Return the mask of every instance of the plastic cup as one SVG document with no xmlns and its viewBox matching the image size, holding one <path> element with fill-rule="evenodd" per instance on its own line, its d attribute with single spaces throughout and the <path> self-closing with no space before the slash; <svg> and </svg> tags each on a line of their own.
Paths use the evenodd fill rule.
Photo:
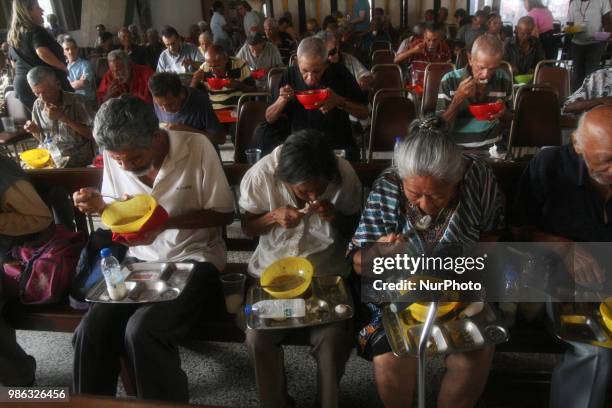
<svg viewBox="0 0 612 408">
<path fill-rule="evenodd" d="M 15 132 L 16 130 L 14 119 L 11 117 L 2 117 L 1 120 L 4 131 L 9 132 Z"/>
<path fill-rule="evenodd" d="M 236 314 L 241 310 L 244 300 L 244 296 L 246 281 L 246 275 L 238 273 L 223 274 L 220 277 L 225 298 L 225 301 L 227 312 L 231 314 Z"/>
<path fill-rule="evenodd" d="M 248 164 L 254 165 L 252 164 L 254 164 L 261 159 L 261 153 L 262 153 L 261 149 L 253 148 L 255 149 L 246 149 L 245 152 Z"/>
</svg>

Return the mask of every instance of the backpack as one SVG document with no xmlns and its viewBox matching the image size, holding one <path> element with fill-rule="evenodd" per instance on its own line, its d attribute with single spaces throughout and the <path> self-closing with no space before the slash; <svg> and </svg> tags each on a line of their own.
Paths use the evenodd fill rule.
<svg viewBox="0 0 612 408">
<path fill-rule="evenodd" d="M 80 255 L 69 296 L 70 306 L 75 309 L 87 309 L 90 305 L 84 300 L 90 289 L 103 278 L 103 276 L 100 265 L 100 250 L 104 248 L 110 248 L 112 255 L 119 260 L 123 260 L 127 252 L 127 247 L 123 245 L 117 244 L 112 241 L 112 234 L 110 230 L 98 229 L 90 235 L 90 236 Z"/>
<path fill-rule="evenodd" d="M 68 292 L 73 278 L 80 253 L 86 241 L 85 233 L 79 232 L 73 232 L 60 228 L 55 228 L 48 240 L 29 242 L 23 245 L 12 248 L 11 253 L 15 262 L 4 264 L 4 288 L 6 293 L 9 297 L 18 298 L 22 304 L 50 304 L 60 302 Z"/>
</svg>

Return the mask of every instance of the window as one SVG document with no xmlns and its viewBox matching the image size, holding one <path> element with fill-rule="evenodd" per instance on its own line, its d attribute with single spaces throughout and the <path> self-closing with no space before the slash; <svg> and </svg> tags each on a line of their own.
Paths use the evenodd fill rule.
<svg viewBox="0 0 612 408">
<path fill-rule="evenodd" d="M 503 22 L 507 21 L 516 24 L 520 18 L 528 14 L 523 0 L 502 0 L 500 12 Z M 548 7 L 552 14 L 554 19 L 564 23 L 566 22 L 569 0 L 542 0 L 543 4 Z"/>
<path fill-rule="evenodd" d="M 47 20 L 46 16 L 49 14 L 56 14 L 53 7 L 52 2 L 51 0 L 39 0 L 38 2 L 40 7 L 44 10 L 45 24 L 46 25 L 47 24 Z"/>
</svg>

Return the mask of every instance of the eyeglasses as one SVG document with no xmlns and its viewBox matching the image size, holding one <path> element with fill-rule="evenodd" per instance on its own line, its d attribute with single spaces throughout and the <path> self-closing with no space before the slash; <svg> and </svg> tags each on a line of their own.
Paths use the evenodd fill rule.
<svg viewBox="0 0 612 408">
<path fill-rule="evenodd" d="M 337 53 L 338 55 L 338 48 L 336 47 L 328 51 L 328 57 L 332 57 L 336 55 Z"/>
</svg>

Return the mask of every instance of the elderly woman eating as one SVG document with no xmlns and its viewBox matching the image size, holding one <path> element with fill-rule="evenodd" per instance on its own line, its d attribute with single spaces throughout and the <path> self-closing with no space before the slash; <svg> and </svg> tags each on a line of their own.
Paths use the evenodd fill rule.
<svg viewBox="0 0 612 408">
<path fill-rule="evenodd" d="M 408 137 L 402 141 L 394 157 L 396 165 L 384 171 L 375 182 L 349 249 L 357 274 L 362 272 L 362 249 L 367 243 L 405 241 L 410 246 L 419 251 L 446 243 L 472 243 L 480 240 L 483 233 L 496 233 L 503 225 L 504 206 L 502 194 L 491 169 L 486 163 L 472 156 L 464 155 L 450 137 L 441 130 L 441 122 L 437 117 L 411 123 Z M 400 407 L 411 406 L 416 374 L 417 360 L 411 357 L 399 358 L 392 353 L 382 323 L 382 308 L 370 302 L 367 306 L 370 316 L 369 322 L 359 333 L 359 353 L 365 358 L 373 360 L 377 388 L 385 407 Z M 475 351 L 451 354 L 446 357 L 446 370 L 438 398 L 438 407 L 469 407 L 474 406 L 485 386 L 494 351 L 492 346 Z"/>
</svg>

